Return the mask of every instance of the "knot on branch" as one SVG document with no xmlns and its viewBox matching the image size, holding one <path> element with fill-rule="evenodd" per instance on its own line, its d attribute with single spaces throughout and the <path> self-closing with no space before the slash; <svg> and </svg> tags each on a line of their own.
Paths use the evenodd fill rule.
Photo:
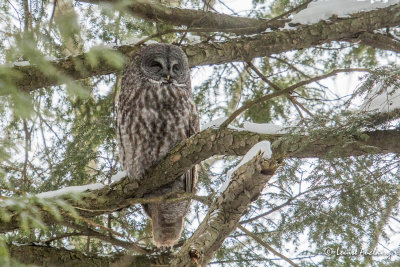
<svg viewBox="0 0 400 267">
<path fill-rule="evenodd" d="M 201 257 L 201 253 L 197 250 L 193 248 L 189 250 L 189 256 L 192 262 L 193 263 L 197 265 L 198 263 L 199 265 L 199 261 Z"/>
</svg>

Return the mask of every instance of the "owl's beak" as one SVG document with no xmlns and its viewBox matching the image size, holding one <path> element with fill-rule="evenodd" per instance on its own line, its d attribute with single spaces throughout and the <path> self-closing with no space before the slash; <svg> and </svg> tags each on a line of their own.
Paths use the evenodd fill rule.
<svg viewBox="0 0 400 267">
<path fill-rule="evenodd" d="M 165 77 L 167 77 L 167 81 L 169 81 L 171 76 L 169 74 Z"/>
</svg>

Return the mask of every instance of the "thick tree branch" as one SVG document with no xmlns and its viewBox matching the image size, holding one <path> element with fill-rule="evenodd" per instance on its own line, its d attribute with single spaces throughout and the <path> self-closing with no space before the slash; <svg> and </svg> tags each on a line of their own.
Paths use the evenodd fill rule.
<svg viewBox="0 0 400 267">
<path fill-rule="evenodd" d="M 70 201 L 77 209 L 82 217 L 90 217 L 117 211 L 123 208 L 128 207 L 137 202 L 134 200 L 155 189 L 170 182 L 196 164 L 215 155 L 244 155 L 252 146 L 261 141 L 268 140 L 273 144 L 272 149 L 275 155 L 282 157 L 325 157 L 330 150 L 337 147 L 339 136 L 333 135 L 312 140 L 308 137 L 301 137 L 292 143 L 278 142 L 274 144 L 282 135 L 271 135 L 261 134 L 245 131 L 240 131 L 226 128 L 224 129 L 207 129 L 188 139 L 175 147 L 164 160 L 148 171 L 145 178 L 140 182 L 140 186 L 135 182 L 124 179 L 111 185 L 98 190 L 94 190 L 84 194 L 82 201 L 78 202 Z M 353 156 L 376 153 L 400 153 L 400 131 L 392 130 L 381 130 L 383 131 L 366 132 L 367 140 L 354 137 L 356 141 L 351 145 L 340 148 L 340 156 Z M 18 216 L 12 216 L 11 221 L 0 223 L 0 232 L 12 231 L 19 228 Z M 55 219 L 47 212 L 43 211 L 42 216 L 44 222 L 48 224 L 56 223 Z M 375 150 L 365 149 L 374 145 Z M 67 216 L 64 220 L 71 220 L 71 216 Z"/>
<path fill-rule="evenodd" d="M 76 251 L 39 245 L 31 244 L 18 245 L 10 244 L 8 248 L 11 258 L 15 259 L 21 263 L 28 264 L 32 264 L 40 266 L 65 266 L 69 267 L 84 266 L 92 267 L 99 266 L 108 266 L 112 263 L 118 260 L 119 257 L 101 257 L 93 255 L 89 256 L 79 251 Z"/>
<path fill-rule="evenodd" d="M 58 248 L 34 244 L 9 244 L 8 247 L 9 253 L 11 257 L 21 263 L 27 264 L 31 264 L 39 266 L 59 266 L 72 267 L 83 266 L 87 267 L 110 266 L 126 267 L 124 266 L 147 267 L 156 264 L 168 263 L 170 260 L 169 255 L 157 255 L 153 256 L 149 255 L 134 255 L 134 256 L 119 254 L 121 255 L 108 256 L 102 257 L 94 255 L 87 255 L 79 251 L 71 250 L 67 250 L 62 248 Z"/>
<path fill-rule="evenodd" d="M 128 5 L 120 0 L 77 0 L 80 2 L 85 2 L 93 4 L 105 3 L 108 4 L 114 4 L 120 6 L 124 6 L 135 15 L 145 19 L 160 22 L 167 24 L 179 26 L 185 26 L 193 28 L 205 28 L 211 31 L 231 32 L 236 33 L 249 34 L 262 32 L 269 28 L 283 27 L 285 23 L 285 20 L 277 20 L 272 22 L 267 20 L 228 15 L 211 12 L 207 12 L 199 10 L 173 8 L 145 0 L 130 0 Z"/>
<path fill-rule="evenodd" d="M 303 25 L 294 30 L 285 30 L 265 33 L 252 37 L 247 37 L 237 38 L 224 42 L 213 42 L 212 44 L 202 43 L 183 47 L 189 59 L 190 67 L 204 65 L 219 64 L 236 61 L 249 61 L 254 58 L 267 56 L 274 54 L 301 49 L 308 48 L 333 41 L 352 41 L 357 40 L 362 33 L 382 28 L 400 25 L 400 5 L 394 5 L 386 8 L 354 14 L 346 18 L 339 18 L 329 21 L 324 21 L 311 25 Z M 58 61 L 50 62 L 60 74 L 68 76 L 76 80 L 98 75 L 103 75 L 116 72 L 121 70 L 103 60 L 95 66 L 91 66 L 86 60 L 86 54 L 76 56 L 72 56 Z M 57 75 L 49 75 L 44 73 L 35 66 L 15 66 L 12 68 L 20 74 L 15 82 L 18 87 L 26 91 L 30 91 L 41 87 L 54 85 L 63 83 L 66 80 L 58 78 Z M 124 55 L 130 54 L 139 48 L 134 45 L 130 46 L 121 46 L 115 49 Z M 179 14 L 172 14 L 174 19 L 179 20 Z M 208 12 L 196 11 L 202 14 Z M 214 14 L 216 16 L 224 16 L 226 15 Z"/>
<path fill-rule="evenodd" d="M 173 266 L 187 266 L 192 263 L 197 263 L 204 267 L 213 258 L 214 254 L 221 246 L 226 237 L 235 229 L 242 215 L 247 209 L 251 202 L 257 199 L 266 184 L 272 176 L 277 168 L 274 160 L 264 160 L 260 154 L 235 171 L 227 188 L 214 202 L 211 206 L 205 218 L 192 236 L 184 245 L 171 264 Z"/>
</svg>

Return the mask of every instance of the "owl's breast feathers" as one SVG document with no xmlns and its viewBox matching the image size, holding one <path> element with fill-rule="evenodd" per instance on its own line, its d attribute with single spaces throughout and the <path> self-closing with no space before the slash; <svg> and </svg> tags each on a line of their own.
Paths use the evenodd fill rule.
<svg viewBox="0 0 400 267">
<path fill-rule="evenodd" d="M 136 54 L 125 70 L 122 80 L 117 113 L 117 137 L 119 145 L 120 157 L 123 167 L 128 172 L 130 179 L 142 179 L 145 172 L 153 165 L 162 160 L 169 151 L 178 143 L 199 131 L 199 123 L 197 110 L 191 93 L 190 80 L 184 85 L 151 81 L 140 72 L 140 55 Z M 177 242 L 182 230 L 183 220 L 188 211 L 190 200 L 171 203 L 153 203 L 144 206 L 146 212 L 152 220 L 153 230 L 153 241 L 158 246 L 171 246 Z M 148 194 L 149 197 L 162 195 L 174 192 L 192 192 L 196 181 L 196 168 L 194 167 L 180 177 Z M 152 46 L 157 51 L 167 45 Z M 185 71 L 189 72 L 187 65 Z"/>
<path fill-rule="evenodd" d="M 181 86 L 175 86 L 175 84 L 155 83 L 148 82 L 139 87 L 137 86 L 129 90 L 125 90 L 121 91 L 120 99 L 117 116 L 118 123 L 117 136 L 120 142 L 120 155 L 124 168 L 128 171 L 129 175 L 135 179 L 140 179 L 146 169 L 150 168 L 153 164 L 163 158 L 173 146 L 192 135 L 198 131 L 198 117 L 196 107 L 189 88 Z"/>
</svg>

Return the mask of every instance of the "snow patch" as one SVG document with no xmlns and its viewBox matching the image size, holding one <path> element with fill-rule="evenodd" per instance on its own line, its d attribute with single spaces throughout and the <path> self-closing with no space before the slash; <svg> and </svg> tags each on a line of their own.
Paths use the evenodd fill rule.
<svg viewBox="0 0 400 267">
<path fill-rule="evenodd" d="M 222 212 L 222 210 L 218 209 L 215 210 L 211 213 L 209 218 L 210 220 L 213 219 L 217 218 L 220 212 Z"/>
<path fill-rule="evenodd" d="M 44 56 L 44 59 L 48 61 L 58 61 L 58 58 L 54 56 Z"/>
<path fill-rule="evenodd" d="M 222 185 L 221 186 L 219 190 L 221 192 L 225 191 L 229 184 L 230 183 L 232 174 L 239 168 L 255 157 L 259 152 L 261 152 L 263 159 L 270 159 L 272 155 L 272 153 L 270 145 L 271 145 L 269 141 L 261 141 L 253 146 L 245 155 L 242 159 L 240 163 L 238 165 L 227 172 L 226 179 Z"/>
<path fill-rule="evenodd" d="M 104 187 L 104 185 L 100 183 L 93 183 L 95 184 L 91 184 L 80 186 L 72 186 L 63 188 L 58 190 L 45 192 L 37 194 L 36 196 L 40 198 L 49 198 L 56 197 L 67 194 L 75 193 L 79 193 L 83 192 L 87 190 L 95 190 L 100 189 Z"/>
<path fill-rule="evenodd" d="M 246 130 L 252 132 L 262 134 L 285 134 L 289 132 L 283 127 L 282 126 L 269 123 L 260 124 L 256 123 L 248 122 L 244 122 L 243 126 L 244 130 Z"/>
<path fill-rule="evenodd" d="M 201 131 L 205 130 L 209 128 L 218 128 L 223 122 L 227 120 L 228 117 L 222 117 L 217 119 L 216 119 L 202 125 L 201 127 Z"/>
<path fill-rule="evenodd" d="M 26 66 L 30 66 L 30 62 L 28 61 L 19 61 L 17 62 L 13 62 L 14 67 L 15 66 L 22 67 Z"/>
<path fill-rule="evenodd" d="M 329 19 L 332 15 L 336 15 L 339 17 L 345 17 L 357 12 L 375 10 L 373 9 L 384 8 L 399 3 L 399 0 L 320 0 L 316 1 L 309 3 L 307 8 L 302 10 L 293 16 L 292 23 L 308 24 L 312 24 L 317 22 L 321 20 L 325 20 Z"/>
<path fill-rule="evenodd" d="M 219 190 L 220 192 L 224 192 L 229 185 L 231 180 L 231 176 L 232 172 L 231 174 L 229 170 L 226 176 L 226 178 L 222 185 L 220 186 Z"/>
<path fill-rule="evenodd" d="M 383 84 L 380 82 L 378 82 L 367 95 L 361 107 L 361 111 L 381 112 L 385 113 L 386 112 L 390 112 L 396 109 L 400 109 L 400 88 L 392 86 L 386 88 L 382 88 Z"/>
<path fill-rule="evenodd" d="M 147 37 L 140 38 L 136 37 L 132 37 L 122 41 L 121 44 L 124 45 L 134 45 L 140 42 L 146 38 Z M 159 43 L 156 41 L 152 40 L 148 40 L 143 44 L 148 44 Z"/>
<path fill-rule="evenodd" d="M 290 26 L 289 23 L 285 23 L 285 26 L 282 28 L 279 29 L 284 30 L 297 30 L 298 28 L 294 26 Z"/>
<path fill-rule="evenodd" d="M 191 45 L 201 43 L 202 41 L 201 37 L 196 35 L 188 35 L 186 38 L 189 44 L 193 44 Z"/>
<path fill-rule="evenodd" d="M 119 172 L 116 174 L 112 176 L 111 175 L 111 179 L 113 182 L 117 182 L 119 181 L 123 178 L 127 176 L 127 172 L 126 171 L 122 171 L 120 172 Z"/>
</svg>

